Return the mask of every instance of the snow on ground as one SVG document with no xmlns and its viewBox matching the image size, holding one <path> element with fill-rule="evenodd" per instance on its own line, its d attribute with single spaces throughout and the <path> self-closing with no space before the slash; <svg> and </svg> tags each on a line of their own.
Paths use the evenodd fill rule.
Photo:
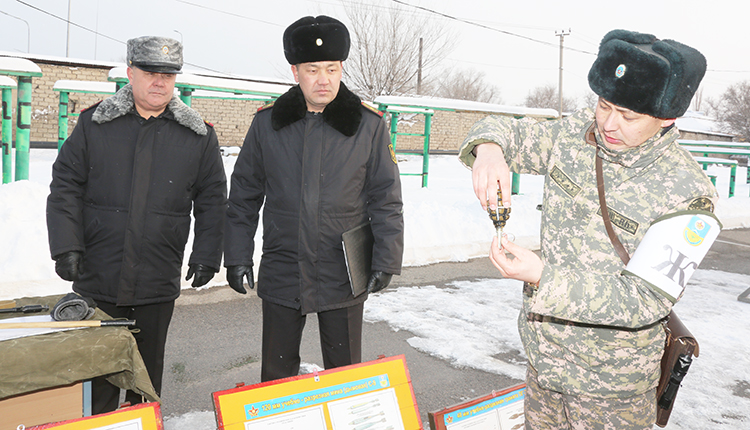
<svg viewBox="0 0 750 430">
<path fill-rule="evenodd" d="M 522 347 L 516 328 L 516 320 L 521 304 L 520 281 L 484 278 L 473 282 L 455 282 L 448 289 L 429 286 L 396 288 L 374 295 L 366 305 L 365 320 L 386 322 L 395 330 L 407 330 L 415 335 L 408 342 L 412 347 L 460 366 L 521 378 L 524 372 Z M 677 399 L 680 412 L 671 418 L 668 429 L 727 429 L 750 428 L 750 370 L 748 304 L 736 301 L 736 296 L 750 286 L 750 276 L 700 270 L 691 280 L 687 292 L 675 309 L 701 342 L 700 357 L 695 360 Z M 473 194 L 470 173 L 454 156 L 431 156 L 430 162 L 429 188 L 421 188 L 419 177 L 402 176 L 405 222 L 405 266 L 415 266 L 444 261 L 462 261 L 486 255 L 494 231 L 486 213 L 482 210 Z M 45 217 L 45 204 L 56 150 L 33 149 L 31 154 L 30 179 L 0 186 L 0 273 L 0 299 L 66 293 L 71 285 L 57 277 L 48 250 Z M 516 235 L 516 242 L 530 248 L 538 247 L 540 214 L 535 208 L 542 198 L 542 178 L 523 175 L 521 179 L 521 195 L 513 197 L 513 211 L 505 230 Z M 746 168 L 738 168 L 736 197 L 728 198 L 729 169 L 713 166 L 708 172 L 717 176 L 717 187 L 722 197 L 715 210 L 725 228 L 750 227 L 750 186 L 745 184 Z M 216 429 L 214 411 L 195 411 L 181 416 L 165 417 L 165 429 Z M 401 157 L 401 172 L 418 172 L 422 160 L 415 156 Z M 224 159 L 228 178 L 237 157 L 228 154 Z M 223 284 L 223 278 L 220 273 L 211 285 Z"/>
</svg>

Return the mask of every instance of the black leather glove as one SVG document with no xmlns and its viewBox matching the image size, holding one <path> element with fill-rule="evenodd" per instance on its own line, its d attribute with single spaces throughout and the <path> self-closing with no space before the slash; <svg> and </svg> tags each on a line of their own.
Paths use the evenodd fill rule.
<svg viewBox="0 0 750 430">
<path fill-rule="evenodd" d="M 247 279 L 247 283 L 251 290 L 254 286 L 254 279 L 252 266 L 238 265 L 240 266 L 227 266 L 227 273 L 226 277 L 230 287 L 239 293 L 244 294 L 247 292 L 243 285 L 245 279 Z"/>
<path fill-rule="evenodd" d="M 209 281 L 211 280 L 216 272 L 214 269 L 199 263 L 193 263 L 189 265 L 189 269 L 187 273 L 186 280 L 188 280 L 192 277 L 195 276 L 191 285 L 194 289 L 205 285 Z"/>
<path fill-rule="evenodd" d="M 55 257 L 55 271 L 61 278 L 67 281 L 77 281 L 83 273 L 82 268 L 82 259 L 83 253 L 79 251 L 68 251 Z"/>
<path fill-rule="evenodd" d="M 386 288 L 389 284 L 392 278 L 392 274 L 385 273 L 381 271 L 374 271 L 371 275 L 367 285 L 367 293 L 374 293 L 382 290 Z"/>
</svg>

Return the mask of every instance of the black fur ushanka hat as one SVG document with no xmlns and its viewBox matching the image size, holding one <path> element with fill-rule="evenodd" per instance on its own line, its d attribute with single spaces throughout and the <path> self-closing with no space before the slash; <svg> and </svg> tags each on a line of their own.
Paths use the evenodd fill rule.
<svg viewBox="0 0 750 430">
<path fill-rule="evenodd" d="M 289 26 L 285 31 L 283 37 L 284 54 L 288 62 L 293 65 L 303 63 L 325 61 L 344 61 L 348 56 L 350 45 L 350 35 L 345 25 L 336 19 L 323 15 L 315 17 L 309 16 L 301 18 Z"/>
<path fill-rule="evenodd" d="M 606 34 L 600 44 L 598 55 L 588 74 L 590 88 L 598 95 L 609 102 L 636 112 L 664 119 L 677 118 L 685 113 L 706 71 L 706 59 L 700 52 L 693 48 L 672 40 L 659 40 L 654 35 L 623 30 L 613 30 Z"/>
</svg>

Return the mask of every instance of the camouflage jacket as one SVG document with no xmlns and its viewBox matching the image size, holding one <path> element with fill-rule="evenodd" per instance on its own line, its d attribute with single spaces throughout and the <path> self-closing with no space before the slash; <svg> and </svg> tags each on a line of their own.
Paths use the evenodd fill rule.
<svg viewBox="0 0 750 430">
<path fill-rule="evenodd" d="M 594 112 L 588 108 L 566 119 L 546 122 L 497 116 L 484 118 L 475 124 L 460 149 L 459 159 L 470 168 L 473 162 L 472 148 L 483 142 L 495 142 L 503 148 L 507 162 L 512 172 L 545 175 L 541 230 L 541 256 L 544 266 L 539 288 L 525 287 L 523 309 L 519 317 L 519 330 L 530 364 L 538 373 L 539 382 L 545 388 L 567 394 L 619 398 L 645 393 L 657 385 L 665 337 L 660 321 L 668 314 L 673 304 L 639 278 L 622 274 L 624 266 L 607 235 L 601 214 L 596 183 L 595 167 L 596 147 L 585 142 L 585 134 L 594 122 Z M 602 143 L 602 138 L 593 126 L 603 162 L 606 201 L 615 232 L 631 256 L 652 222 L 663 215 L 690 208 L 712 209 L 718 196 L 714 187 L 690 154 L 676 143 L 679 131 L 671 126 L 637 147 L 621 151 L 609 151 Z"/>
</svg>

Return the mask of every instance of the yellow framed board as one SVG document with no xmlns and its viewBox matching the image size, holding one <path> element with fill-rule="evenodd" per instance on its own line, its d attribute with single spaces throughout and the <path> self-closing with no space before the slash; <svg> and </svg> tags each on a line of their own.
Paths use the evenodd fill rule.
<svg viewBox="0 0 750 430">
<path fill-rule="evenodd" d="M 524 428 L 524 410 L 525 384 L 511 387 L 449 407 L 439 411 L 427 413 L 431 430 L 463 430 L 467 429 L 478 430 L 516 430 Z"/>
<path fill-rule="evenodd" d="M 138 404 L 134 406 L 120 409 L 113 412 L 55 423 L 46 424 L 25 429 L 27 430 L 46 430 L 50 429 L 59 430 L 164 430 L 160 407 L 159 403 L 152 402 Z"/>
<path fill-rule="evenodd" d="M 212 393 L 219 430 L 416 430 L 422 427 L 409 374 L 403 354 L 359 364 Z"/>
</svg>

